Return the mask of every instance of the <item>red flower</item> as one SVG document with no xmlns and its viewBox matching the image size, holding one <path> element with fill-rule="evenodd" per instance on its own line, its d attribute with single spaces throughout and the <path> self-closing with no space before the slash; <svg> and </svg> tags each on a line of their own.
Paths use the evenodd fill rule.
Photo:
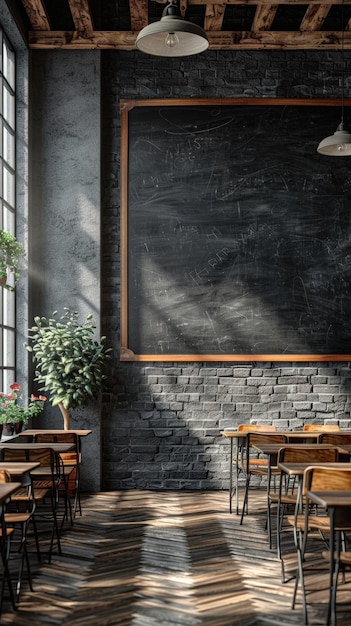
<svg viewBox="0 0 351 626">
<path fill-rule="evenodd" d="M 39 400 L 39 397 L 33 394 L 31 394 L 31 401 L 35 401 Z"/>
<path fill-rule="evenodd" d="M 39 400 L 42 401 L 46 401 L 47 398 L 45 396 L 41 395 L 39 395 Z"/>
<path fill-rule="evenodd" d="M 20 391 L 21 387 L 20 386 L 17 382 L 15 382 L 10 385 L 10 389 L 14 391 Z"/>
</svg>

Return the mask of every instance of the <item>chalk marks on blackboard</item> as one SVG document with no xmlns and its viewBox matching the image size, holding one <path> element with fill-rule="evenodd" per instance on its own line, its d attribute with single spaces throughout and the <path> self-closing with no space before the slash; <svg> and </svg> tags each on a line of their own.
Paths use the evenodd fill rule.
<svg viewBox="0 0 351 626">
<path fill-rule="evenodd" d="M 351 166 L 345 159 L 321 158 L 316 152 L 316 140 L 330 128 L 332 114 L 338 115 L 337 107 L 297 104 L 267 104 L 263 101 L 258 105 L 232 104 L 193 106 L 137 106 L 128 112 L 128 146 L 125 165 L 128 169 L 127 205 L 123 207 L 128 225 L 128 239 L 125 246 L 128 256 L 128 278 L 123 291 L 127 298 L 128 324 L 124 325 L 123 346 L 134 355 L 192 356 L 200 358 L 254 356 L 256 360 L 262 355 L 319 357 L 331 353 L 346 358 L 351 352 L 351 299 L 349 286 L 351 281 L 351 199 L 345 191 L 350 188 Z"/>
</svg>

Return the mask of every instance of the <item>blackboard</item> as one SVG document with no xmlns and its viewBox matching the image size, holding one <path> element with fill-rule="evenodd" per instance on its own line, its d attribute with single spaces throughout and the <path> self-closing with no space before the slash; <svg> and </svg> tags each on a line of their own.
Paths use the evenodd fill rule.
<svg viewBox="0 0 351 626">
<path fill-rule="evenodd" d="M 341 102 L 336 100 L 172 100 L 121 101 L 121 360 L 180 361 L 351 360 L 351 158 L 322 157 L 316 150 L 321 139 L 335 132 L 341 117 Z M 346 123 L 351 100 L 344 103 Z"/>
</svg>

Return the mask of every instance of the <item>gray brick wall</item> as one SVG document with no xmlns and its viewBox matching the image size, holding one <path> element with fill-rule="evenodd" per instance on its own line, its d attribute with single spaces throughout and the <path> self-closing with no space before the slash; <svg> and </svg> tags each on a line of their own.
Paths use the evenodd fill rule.
<svg viewBox="0 0 351 626">
<path fill-rule="evenodd" d="M 299 428 L 306 422 L 338 423 L 343 428 L 351 427 L 350 409 L 351 391 L 349 363 L 149 363 L 119 363 L 119 142 L 119 98 L 220 97 L 341 97 L 340 56 L 337 52 L 294 52 L 272 51 L 246 52 L 207 52 L 197 57 L 184 59 L 162 59 L 138 53 L 103 52 L 103 151 L 102 280 L 102 315 L 103 331 L 114 351 L 110 374 L 110 390 L 104 395 L 102 425 L 103 489 L 143 488 L 154 489 L 224 489 L 228 487 L 228 464 L 229 442 L 219 434 L 222 429 L 233 428 L 243 422 L 276 424 L 280 428 Z"/>
</svg>

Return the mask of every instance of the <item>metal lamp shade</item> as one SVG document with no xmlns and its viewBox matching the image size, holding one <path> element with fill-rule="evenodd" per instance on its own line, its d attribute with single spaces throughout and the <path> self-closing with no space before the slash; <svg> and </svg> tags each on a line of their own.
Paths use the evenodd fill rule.
<svg viewBox="0 0 351 626">
<path fill-rule="evenodd" d="M 138 49 L 145 53 L 157 56 L 172 57 L 188 56 L 200 53 L 206 50 L 209 46 L 209 42 L 205 33 L 202 28 L 177 16 L 171 15 L 167 15 L 162 17 L 160 21 L 149 25 L 140 31 L 136 40 L 136 45 Z M 168 35 L 172 35 L 170 45 L 166 45 L 166 39 Z"/>
<path fill-rule="evenodd" d="M 351 134 L 347 131 L 344 128 L 343 122 L 341 122 L 333 135 L 329 136 L 322 140 L 318 146 L 317 151 L 318 153 L 329 156 L 351 156 Z"/>
</svg>

